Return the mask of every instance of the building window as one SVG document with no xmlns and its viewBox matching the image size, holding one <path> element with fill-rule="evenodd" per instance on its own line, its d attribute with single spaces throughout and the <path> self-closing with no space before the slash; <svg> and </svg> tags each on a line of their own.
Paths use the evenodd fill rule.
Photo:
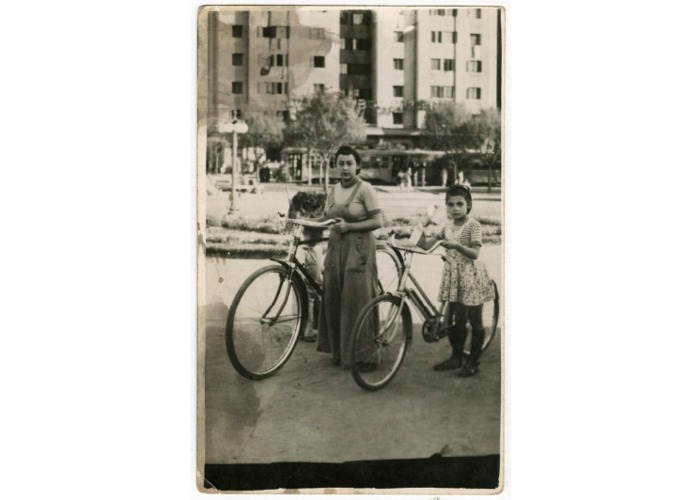
<svg viewBox="0 0 700 500">
<path fill-rule="evenodd" d="M 401 31 L 394 31 L 393 37 L 395 42 L 403 42 L 403 32 Z"/>
<path fill-rule="evenodd" d="M 238 109 L 232 109 L 231 112 L 231 119 L 233 120 L 242 119 L 243 117 L 243 115 L 242 110 Z"/>
<path fill-rule="evenodd" d="M 371 50 L 371 39 L 358 39 L 346 38 L 344 45 L 344 49 L 349 50 Z"/>
<path fill-rule="evenodd" d="M 453 71 L 454 69 L 454 60 L 452 59 L 445 59 L 444 62 L 443 67 L 444 71 Z"/>
<path fill-rule="evenodd" d="M 456 44 L 458 39 L 458 35 L 456 31 L 452 32 L 452 43 L 455 44 Z"/>
<path fill-rule="evenodd" d="M 324 28 L 309 28 L 309 38 L 312 39 L 321 40 L 325 39 L 325 32 Z"/>
<path fill-rule="evenodd" d="M 398 125 L 402 125 L 403 123 L 403 113 L 399 112 L 394 112 L 393 114 L 392 112 L 393 120 L 393 124 Z"/>
<path fill-rule="evenodd" d="M 452 86 L 447 86 L 443 87 L 443 93 L 442 97 L 447 98 L 454 98 L 454 87 Z"/>
<path fill-rule="evenodd" d="M 471 34 L 470 37 L 470 45 L 475 46 L 480 46 L 481 44 L 481 35 L 479 34 Z"/>
<path fill-rule="evenodd" d="M 232 81 L 232 93 L 235 94 L 242 94 L 243 92 L 243 82 L 234 81 L 233 83 Z"/>
<path fill-rule="evenodd" d="M 258 93 L 271 94 L 271 95 L 280 94 L 287 94 L 288 88 L 288 84 L 285 82 L 259 82 Z"/>
<path fill-rule="evenodd" d="M 232 54 L 232 65 L 235 66 L 242 66 L 243 64 L 243 54 L 241 53 L 236 53 Z"/>
<path fill-rule="evenodd" d="M 440 70 L 441 68 L 441 60 L 439 59 L 431 59 L 431 69 L 434 70 Z"/>
<path fill-rule="evenodd" d="M 269 26 L 265 27 L 259 28 L 259 36 L 266 38 L 289 38 L 289 26 Z"/>
<path fill-rule="evenodd" d="M 430 87 L 431 91 L 431 98 L 440 98 L 442 97 L 443 89 L 442 91 L 443 88 L 439 86 L 432 86 Z"/>
<path fill-rule="evenodd" d="M 348 65 L 345 63 L 341 63 L 340 66 L 340 74 L 348 74 Z"/>
<path fill-rule="evenodd" d="M 442 32 L 438 31 L 431 31 L 431 42 L 436 43 L 441 43 L 442 41 Z"/>
<path fill-rule="evenodd" d="M 471 88 L 467 88 L 467 90 L 466 94 L 467 99 L 477 99 L 475 100 L 481 99 L 481 88 L 477 87 L 469 87 Z"/>
<path fill-rule="evenodd" d="M 340 14 L 340 24 L 348 24 L 348 13 L 345 11 L 341 11 Z"/>
<path fill-rule="evenodd" d="M 360 25 L 364 23 L 364 14 L 362 13 L 354 13 L 352 16 L 352 24 L 355 25 Z"/>
<path fill-rule="evenodd" d="M 243 26 L 241 25 L 233 25 L 232 28 L 232 37 L 237 38 L 242 38 L 243 34 Z"/>
<path fill-rule="evenodd" d="M 325 66 L 325 57 L 323 56 L 314 56 L 313 59 L 313 67 L 318 68 L 324 68 Z"/>
<path fill-rule="evenodd" d="M 482 72 L 482 61 L 476 60 L 472 60 L 474 61 L 467 61 L 467 72 L 475 72 L 477 73 Z"/>
<path fill-rule="evenodd" d="M 452 17 L 456 17 L 457 15 L 458 9 L 452 9 L 451 17 L 452 15 Z"/>
<path fill-rule="evenodd" d="M 467 17 L 475 19 L 481 19 L 481 15 L 482 13 L 480 8 L 477 8 L 473 9 L 467 9 Z"/>
<path fill-rule="evenodd" d="M 403 90 L 404 90 L 403 86 L 393 86 L 393 96 L 396 97 L 403 97 Z"/>
<path fill-rule="evenodd" d="M 324 94 L 325 90 L 325 85 L 323 84 L 314 84 L 314 93 L 317 94 Z"/>
<path fill-rule="evenodd" d="M 347 67 L 348 73 L 346 74 L 353 75 L 370 75 L 371 73 L 369 64 L 348 64 L 348 69 Z"/>
<path fill-rule="evenodd" d="M 289 111 L 287 110 L 280 110 L 276 111 L 276 116 L 286 122 L 287 121 L 289 121 Z"/>
<path fill-rule="evenodd" d="M 403 66 L 404 60 L 402 59 L 395 59 L 397 58 L 393 59 L 394 69 L 398 70 L 402 70 L 404 69 Z"/>
</svg>

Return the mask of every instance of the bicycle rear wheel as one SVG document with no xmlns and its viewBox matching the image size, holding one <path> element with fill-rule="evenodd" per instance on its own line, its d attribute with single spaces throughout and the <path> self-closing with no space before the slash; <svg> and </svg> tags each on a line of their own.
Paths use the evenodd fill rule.
<svg viewBox="0 0 700 500">
<path fill-rule="evenodd" d="M 264 379 L 274 374 L 287 362 L 295 347 L 307 317 L 306 290 L 298 278 L 293 277 L 291 281 L 287 280 L 288 270 L 281 266 L 272 265 L 257 270 L 244 282 L 235 297 L 229 310 L 226 326 L 226 347 L 232 365 L 243 376 L 252 380 Z"/>
<path fill-rule="evenodd" d="M 491 343 L 497 331 L 500 310 L 499 293 L 495 281 L 492 282 L 495 294 L 494 300 L 484 303 L 482 313 L 482 319 L 485 332 L 484 339 L 481 350 L 483 352 Z M 465 345 L 467 346 L 471 346 L 471 327 Z M 468 355 L 471 351 L 467 348 L 465 348 L 464 353 Z"/>
<path fill-rule="evenodd" d="M 376 247 L 376 261 L 378 273 L 378 277 L 380 288 L 380 294 L 396 291 L 399 283 L 401 268 L 401 264 L 396 251 L 385 243 L 379 242 Z"/>
<path fill-rule="evenodd" d="M 357 384 L 367 390 L 377 390 L 387 385 L 397 373 L 405 355 L 411 336 L 412 327 L 410 310 L 407 304 L 401 305 L 401 298 L 394 296 L 383 295 L 375 298 L 363 308 L 355 324 L 353 331 L 351 358 L 352 375 Z"/>
</svg>

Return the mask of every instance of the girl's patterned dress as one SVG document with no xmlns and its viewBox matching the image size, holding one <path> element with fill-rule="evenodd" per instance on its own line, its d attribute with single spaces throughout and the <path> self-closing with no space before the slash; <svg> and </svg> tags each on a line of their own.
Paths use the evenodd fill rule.
<svg viewBox="0 0 700 500">
<path fill-rule="evenodd" d="M 445 302 L 458 302 L 472 307 L 495 299 L 495 293 L 491 279 L 483 262 L 476 260 L 470 259 L 456 250 L 447 249 L 445 253 L 446 262 L 444 266 L 439 295 L 439 300 Z M 452 242 L 457 242 L 465 246 L 482 246 L 481 227 L 478 221 L 469 217 L 463 225 L 455 225 L 453 221 L 449 221 L 439 234 L 437 238 Z"/>
</svg>

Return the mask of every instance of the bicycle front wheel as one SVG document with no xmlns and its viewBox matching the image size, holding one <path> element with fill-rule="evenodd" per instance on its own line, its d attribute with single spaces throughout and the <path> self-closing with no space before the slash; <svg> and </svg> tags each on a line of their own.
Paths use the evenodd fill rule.
<svg viewBox="0 0 700 500">
<path fill-rule="evenodd" d="M 483 326 L 485 331 L 484 340 L 481 349 L 482 353 L 489 346 L 494 338 L 497 331 L 500 310 L 499 293 L 495 281 L 492 281 L 495 294 L 494 300 L 484 303 L 482 313 Z M 466 346 L 471 346 L 471 328 L 466 342 Z M 470 351 L 467 347 L 464 352 L 468 355 Z"/>
<path fill-rule="evenodd" d="M 282 367 L 292 354 L 306 320 L 307 312 L 304 285 L 296 278 L 288 279 L 288 270 L 280 266 L 272 265 L 260 269 L 247 278 L 237 293 L 229 310 L 226 326 L 226 347 L 232 365 L 242 376 L 254 380 L 264 379 L 272 375 Z"/>
<path fill-rule="evenodd" d="M 363 308 L 355 324 L 353 331 L 351 358 L 352 375 L 357 384 L 367 390 L 379 390 L 388 384 L 396 374 L 404 358 L 411 335 L 412 324 L 410 311 L 407 304 L 401 304 L 401 298 L 394 296 L 384 295 L 375 298 Z"/>
</svg>

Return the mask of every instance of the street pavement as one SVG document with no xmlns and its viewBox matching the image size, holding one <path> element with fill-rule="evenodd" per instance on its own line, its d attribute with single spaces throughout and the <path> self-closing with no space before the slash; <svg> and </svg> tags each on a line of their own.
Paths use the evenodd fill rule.
<svg viewBox="0 0 700 500">
<path fill-rule="evenodd" d="M 430 368 L 450 353 L 447 338 L 431 345 L 422 340 L 420 316 L 413 310 L 413 342 L 397 375 L 387 387 L 376 392 L 368 392 L 356 385 L 349 371 L 332 365 L 329 355 L 316 352 L 315 345 L 300 341 L 287 364 L 271 378 L 260 381 L 248 381 L 235 371 L 227 357 L 224 334 L 226 316 L 233 297 L 243 280 L 256 269 L 271 262 L 262 260 L 238 260 L 212 256 L 205 260 L 205 302 L 199 310 L 206 318 L 206 329 L 198 340 L 204 366 L 204 434 L 200 450 L 206 463 L 243 464 L 282 462 L 345 462 L 353 460 L 378 460 L 429 457 L 437 453 L 447 457 L 493 455 L 501 452 L 501 336 L 502 314 L 495 340 L 483 355 L 480 374 L 471 378 L 457 378 L 455 372 L 435 372 Z M 430 204 L 444 204 L 444 193 L 429 190 L 406 193 L 390 186 L 377 188 L 381 204 L 388 217 L 417 217 Z M 288 209 L 288 197 L 307 186 L 266 185 L 264 194 L 245 194 L 236 197 L 237 213 L 247 216 L 271 216 Z M 437 257 L 416 256 L 412 270 L 430 298 L 436 300 L 443 262 Z M 473 214 L 500 220 L 501 206 L 499 194 L 476 193 Z M 480 256 L 502 291 L 502 254 L 500 245 L 484 245 Z M 222 216 L 228 212 L 228 193 L 214 193 L 206 198 L 207 215 Z"/>
<path fill-rule="evenodd" d="M 500 327 L 492 344 L 483 355 L 480 374 L 471 378 L 457 378 L 455 372 L 435 372 L 430 368 L 449 354 L 450 348 L 446 338 L 431 345 L 422 340 L 420 317 L 413 310 L 413 342 L 397 375 L 388 386 L 376 392 L 368 392 L 356 385 L 350 372 L 331 365 L 330 355 L 317 352 L 314 344 L 300 342 L 288 362 L 277 374 L 263 381 L 250 381 L 240 376 L 233 368 L 226 353 L 224 330 L 228 308 L 242 281 L 256 269 L 271 262 L 262 260 L 240 260 L 208 257 L 206 269 L 206 335 L 200 339 L 200 349 L 205 349 L 205 463 L 264 463 L 293 461 L 312 462 L 342 462 L 356 460 L 427 458 L 436 453 L 446 457 L 500 454 L 501 392 L 501 342 Z M 415 256 L 413 272 L 431 299 L 436 299 L 442 262 L 437 257 Z M 500 245 L 484 246 L 482 255 L 494 279 L 500 284 Z"/>
</svg>

